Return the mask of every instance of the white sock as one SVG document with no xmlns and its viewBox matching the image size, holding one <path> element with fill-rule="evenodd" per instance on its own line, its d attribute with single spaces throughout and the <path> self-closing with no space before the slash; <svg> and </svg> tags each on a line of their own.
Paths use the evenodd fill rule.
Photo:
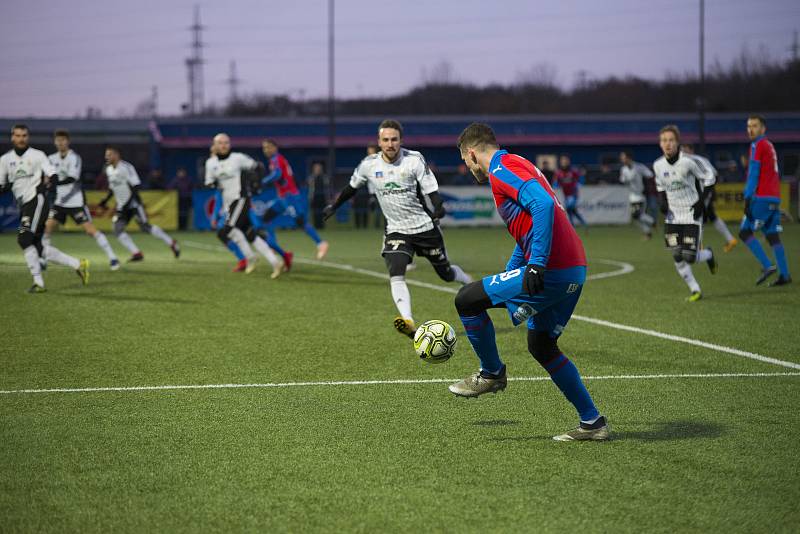
<svg viewBox="0 0 800 534">
<path fill-rule="evenodd" d="M 473 281 L 472 277 L 466 273 L 457 265 L 451 265 L 451 268 L 455 275 L 454 281 L 456 281 L 462 284 L 467 284 Z"/>
<path fill-rule="evenodd" d="M 110 260 L 116 260 L 117 258 L 108 240 L 103 232 L 97 231 L 94 236 L 94 238 L 99 246 L 106 254 Z"/>
<path fill-rule="evenodd" d="M 407 319 L 413 322 L 411 311 L 411 299 L 409 290 L 404 276 L 392 276 L 390 280 L 391 293 L 396 306 L 399 313 L 402 318 Z"/>
<path fill-rule="evenodd" d="M 127 232 L 122 232 L 117 235 L 117 238 L 122 245 L 130 252 L 133 254 L 139 253 L 140 251 L 131 238 Z"/>
<path fill-rule="evenodd" d="M 692 292 L 700 292 L 700 287 L 696 280 L 694 276 L 690 265 L 684 261 L 679 262 L 675 262 L 676 269 L 687 285 Z"/>
<path fill-rule="evenodd" d="M 228 236 L 239 248 L 248 260 L 253 257 L 254 253 L 247 240 L 241 230 L 237 228 L 233 228 Z"/>
<path fill-rule="evenodd" d="M 734 238 L 724 221 L 718 217 L 713 223 L 715 228 L 724 238 L 728 242 L 732 241 Z"/>
<path fill-rule="evenodd" d="M 273 267 L 279 266 L 282 261 L 261 237 L 256 236 L 253 242 L 253 245 L 256 250 L 266 258 Z"/>
<path fill-rule="evenodd" d="M 44 254 L 48 261 L 58 264 L 65 265 L 73 269 L 78 269 L 80 265 L 79 260 L 71 256 L 64 253 L 51 245 L 44 246 Z"/>
<path fill-rule="evenodd" d="M 35 284 L 44 287 L 44 281 L 41 275 L 41 271 L 40 258 L 37 250 L 35 246 L 29 246 L 23 250 L 23 253 L 30 272 L 33 278 Z"/>
<path fill-rule="evenodd" d="M 165 242 L 168 246 L 172 246 L 173 239 L 162 229 L 156 225 L 151 225 L 150 234 L 160 239 Z"/>
<path fill-rule="evenodd" d="M 697 257 L 697 261 L 700 262 L 706 262 L 710 260 L 713 256 L 713 255 L 710 249 L 702 249 L 698 251 Z"/>
</svg>

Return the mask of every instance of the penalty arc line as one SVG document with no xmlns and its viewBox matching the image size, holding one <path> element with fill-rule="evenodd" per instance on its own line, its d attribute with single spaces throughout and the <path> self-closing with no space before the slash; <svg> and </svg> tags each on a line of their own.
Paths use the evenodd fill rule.
<svg viewBox="0 0 800 534">
<path fill-rule="evenodd" d="M 388 380 L 317 381 L 235 384 L 160 385 L 156 386 L 133 386 L 31 389 L 9 390 L 0 390 L 0 395 L 66 393 L 116 392 L 197 390 L 286 388 L 378 385 L 416 385 L 450 383 L 454 382 L 458 379 L 392 379 Z M 599 380 L 640 380 L 693 379 L 758 378 L 785 377 L 800 377 L 800 373 L 787 372 L 777 373 L 699 373 L 677 374 L 627 375 L 614 375 L 584 376 L 584 380 L 594 381 Z M 533 377 L 509 377 L 508 381 L 525 382 L 550 382 L 551 378 L 547 376 L 535 376 Z"/>
<path fill-rule="evenodd" d="M 691 345 L 787 368 L 800 370 L 800 364 L 734 348 L 676 335 L 580 315 L 572 315 L 573 319 L 597 325 Z M 351 265 L 299 258 L 295 258 L 295 262 L 306 264 L 331 268 L 357 273 L 368 276 L 388 280 L 388 274 L 355 267 Z M 631 264 L 610 260 L 597 259 L 592 261 L 620 267 L 616 270 L 587 276 L 588 280 L 624 275 L 633 272 L 634 268 Z M 419 281 L 411 279 L 406 279 L 407 284 L 456 295 L 459 289 Z M 203 245 L 196 247 L 217 250 L 226 250 L 221 247 L 189 242 L 190 246 Z"/>
</svg>

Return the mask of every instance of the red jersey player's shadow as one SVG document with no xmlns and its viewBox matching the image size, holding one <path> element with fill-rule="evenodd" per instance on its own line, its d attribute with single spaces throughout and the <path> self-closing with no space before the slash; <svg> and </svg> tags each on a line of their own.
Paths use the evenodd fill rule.
<svg viewBox="0 0 800 534">
<path fill-rule="evenodd" d="M 611 424 L 611 441 L 623 440 L 630 441 L 673 441 L 695 439 L 715 439 L 721 437 L 727 432 L 724 426 L 715 422 L 684 420 L 649 423 L 644 425 L 634 423 L 627 426 L 635 428 L 645 426 L 647 427 L 641 430 L 635 429 L 629 429 L 624 425 L 615 425 L 612 419 Z M 503 442 L 548 441 L 552 440 L 552 435 L 548 434 L 531 436 L 509 436 L 488 438 L 492 441 Z"/>
</svg>

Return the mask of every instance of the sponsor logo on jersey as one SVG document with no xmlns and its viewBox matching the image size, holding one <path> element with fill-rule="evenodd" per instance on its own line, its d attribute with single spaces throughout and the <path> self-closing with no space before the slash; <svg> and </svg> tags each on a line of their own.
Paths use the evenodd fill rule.
<svg viewBox="0 0 800 534">
<path fill-rule="evenodd" d="M 381 171 L 376 171 L 375 176 L 377 178 L 382 178 L 383 176 L 383 172 Z"/>
</svg>

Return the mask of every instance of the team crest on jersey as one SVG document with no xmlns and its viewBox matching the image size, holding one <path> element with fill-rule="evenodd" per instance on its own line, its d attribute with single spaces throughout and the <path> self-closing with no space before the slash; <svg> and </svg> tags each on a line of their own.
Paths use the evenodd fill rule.
<svg viewBox="0 0 800 534">
<path fill-rule="evenodd" d="M 377 178 L 382 178 L 383 176 L 383 172 L 381 171 L 376 171 L 375 176 Z"/>
</svg>

